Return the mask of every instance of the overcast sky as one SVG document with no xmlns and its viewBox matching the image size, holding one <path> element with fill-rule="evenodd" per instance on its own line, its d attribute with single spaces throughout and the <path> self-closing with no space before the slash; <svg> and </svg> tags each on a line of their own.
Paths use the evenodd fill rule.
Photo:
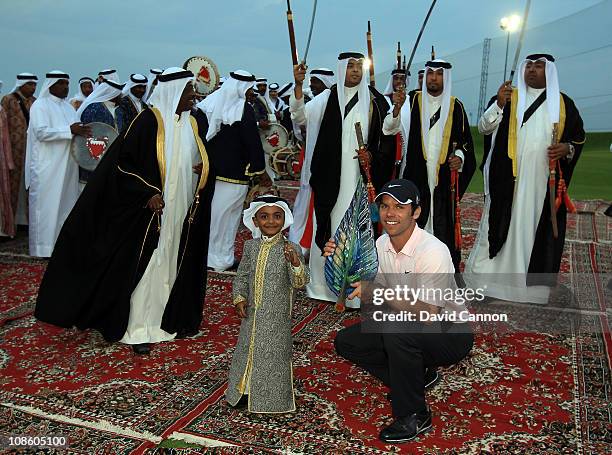
<svg viewBox="0 0 612 455">
<path fill-rule="evenodd" d="M 99 70 L 110 67 L 117 69 L 123 81 L 133 72 L 146 72 L 152 67 L 181 66 L 189 56 L 208 55 L 217 65 L 223 75 L 234 69 L 245 69 L 279 83 L 288 81 L 292 73 L 287 33 L 285 0 L 177 0 L 173 1 L 111 0 L 92 2 L 81 0 L 0 0 L 1 58 L 0 77 L 5 83 L 3 94 L 11 89 L 17 72 L 30 71 L 44 77 L 46 70 L 57 69 L 67 71 L 76 79 L 85 75 L 94 76 Z M 430 4 L 430 0 L 320 0 L 308 62 L 311 68 L 321 66 L 335 69 L 338 51 L 366 50 L 365 33 L 368 19 L 372 21 L 376 73 L 384 71 L 394 64 L 396 42 L 401 40 L 403 50 L 409 54 L 423 19 Z M 503 34 L 499 27 L 499 18 L 514 13 L 522 14 L 526 0 L 438 0 L 414 61 L 425 60 L 433 43 L 439 55 L 449 54 L 480 42 L 486 37 L 495 37 Z M 600 0 L 538 0 L 532 3 L 528 26 L 542 25 L 595 4 Z M 303 53 L 313 4 L 313 0 L 292 0 L 299 55 Z M 576 39 L 588 41 L 589 36 L 576 34 Z"/>
</svg>

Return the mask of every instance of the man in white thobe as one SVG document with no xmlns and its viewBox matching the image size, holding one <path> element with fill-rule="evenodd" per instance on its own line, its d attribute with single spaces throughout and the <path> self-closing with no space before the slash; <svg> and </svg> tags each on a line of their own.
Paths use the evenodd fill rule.
<svg viewBox="0 0 612 455">
<path fill-rule="evenodd" d="M 75 110 L 67 100 L 69 84 L 69 76 L 61 71 L 53 71 L 47 74 L 39 97 L 31 107 L 27 139 L 25 181 L 29 194 L 29 247 L 30 255 L 40 257 L 50 257 L 61 228 L 77 199 L 79 194 L 78 181 L 78 166 L 70 154 L 71 141 L 74 134 L 85 136 L 89 135 L 89 129 L 78 122 Z"/>
<path fill-rule="evenodd" d="M 313 106 L 306 110 L 302 90 L 306 69 L 299 64 L 294 68 L 295 90 L 290 100 L 290 108 L 294 122 L 301 125 L 319 125 L 319 130 L 310 167 L 311 176 L 310 182 L 314 195 L 313 240 L 310 257 L 311 281 L 307 288 L 309 297 L 332 302 L 338 300 L 327 286 L 324 274 L 325 258 L 321 255 L 324 244 L 336 231 L 354 196 L 358 181 L 362 176 L 358 159 L 354 159 L 359 148 L 354 126 L 359 121 L 371 156 L 373 185 L 378 189 L 391 178 L 394 159 L 394 135 L 400 131 L 400 110 L 405 100 L 405 93 L 398 92 L 393 111 L 388 113 L 388 105 L 383 96 L 368 84 L 363 75 L 365 59 L 362 53 L 340 53 L 338 60 L 338 79 L 342 84 L 342 88 L 335 87 L 320 94 L 308 104 Z M 347 302 L 347 307 L 357 308 L 361 303 L 355 300 Z"/>
</svg>

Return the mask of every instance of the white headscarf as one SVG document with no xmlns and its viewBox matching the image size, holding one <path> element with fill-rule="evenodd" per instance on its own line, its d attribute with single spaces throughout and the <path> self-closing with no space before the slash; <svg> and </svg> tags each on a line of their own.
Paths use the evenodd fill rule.
<svg viewBox="0 0 612 455">
<path fill-rule="evenodd" d="M 59 81 L 64 80 L 69 81 L 69 75 L 63 71 L 58 70 L 54 70 L 47 73 L 40 92 L 39 96 L 33 104 L 33 107 L 36 103 L 43 102 L 47 99 L 50 99 L 54 96 L 49 92 L 50 87 Z M 31 182 L 32 141 L 27 140 L 24 171 L 25 187 L 29 189 Z M 65 103 L 70 107 L 69 111 L 75 116 L 70 120 L 72 124 L 72 119 L 76 120 L 76 114 L 67 100 L 61 99 L 58 103 Z M 28 136 L 33 137 L 34 122 L 30 121 L 28 128 Z"/>
<path fill-rule="evenodd" d="M 150 70 L 150 75 L 148 79 L 147 85 L 147 89 L 143 98 L 144 102 L 148 103 L 148 100 L 151 96 L 154 89 L 153 85 L 157 77 L 163 73 L 163 70 L 157 68 L 153 68 L 151 69 Z"/>
<path fill-rule="evenodd" d="M 95 82 L 92 78 L 86 77 L 82 77 L 84 78 L 79 79 L 78 83 L 77 92 L 74 97 L 70 99 L 71 104 L 75 101 L 82 103 L 86 98 L 87 97 L 83 94 L 81 85 L 85 82 L 90 82 L 92 85 L 92 87 L 95 87 Z"/>
<path fill-rule="evenodd" d="M 437 131 L 441 138 L 448 117 L 450 106 L 452 83 L 451 70 L 452 66 L 447 62 L 441 59 L 437 59 L 426 63 L 423 81 L 421 118 L 422 132 L 425 147 L 427 147 L 430 124 L 430 119 L 434 112 L 429 112 L 429 104 L 427 101 L 427 95 L 426 80 L 428 72 L 433 71 L 443 71 L 443 88 L 441 104 L 441 110 L 440 117 L 438 121 L 441 127 Z"/>
<path fill-rule="evenodd" d="M 293 215 L 287 203 L 284 199 L 271 195 L 263 195 L 254 199 L 249 206 L 243 213 L 243 224 L 251 231 L 253 238 L 257 238 L 261 237 L 261 232 L 259 228 L 255 226 L 253 219 L 259 209 L 265 206 L 275 206 L 281 208 L 285 215 L 284 220 L 284 224 L 281 231 L 285 230 L 293 224 Z"/>
<path fill-rule="evenodd" d="M 402 127 L 401 133 L 403 144 L 403 150 L 402 163 L 405 163 L 406 157 L 404 156 L 407 148 L 408 136 L 410 130 L 411 120 L 410 100 L 406 99 L 400 111 L 400 119 Z M 405 82 L 405 87 L 407 88 L 409 84 L 409 71 L 404 70 L 393 69 L 390 78 L 384 93 L 385 96 L 389 96 L 394 93 L 393 86 L 393 78 L 395 74 L 405 74 L 406 79 Z M 392 112 L 394 107 L 390 101 L 390 107 L 389 112 Z"/>
<path fill-rule="evenodd" d="M 421 89 L 419 86 L 419 78 L 418 76 L 422 74 L 423 75 L 423 79 L 424 81 L 424 77 L 425 69 L 422 69 L 418 71 L 417 75 L 415 88 L 416 90 L 420 90 Z"/>
<path fill-rule="evenodd" d="M 391 95 L 394 93 L 393 86 L 394 75 L 399 74 L 405 75 L 405 85 L 406 89 L 407 89 L 409 85 L 410 75 L 405 73 L 407 72 L 404 70 L 393 69 L 391 72 L 389 80 L 383 93 L 386 96 Z"/>
<path fill-rule="evenodd" d="M 262 95 L 260 96 L 265 96 L 266 93 L 267 95 L 268 89 L 268 83 L 266 78 L 256 78 L 254 85 L 255 89 L 256 90 L 257 90 L 257 86 L 262 84 L 266 85 L 266 91 L 264 95 Z M 259 91 L 258 92 L 259 94 Z"/>
<path fill-rule="evenodd" d="M 518 98 L 517 117 L 519 128 L 522 124 L 525 110 L 526 110 L 526 97 L 527 85 L 525 81 L 525 70 L 527 63 L 532 62 L 541 61 L 545 61 L 546 91 L 546 101 L 549 118 L 552 124 L 559 122 L 560 102 L 560 92 L 557 69 L 552 56 L 547 54 L 533 54 L 526 57 L 519 67 L 518 72 Z"/>
<path fill-rule="evenodd" d="M 269 109 L 270 113 L 274 113 L 276 109 L 274 103 L 271 99 L 269 95 L 270 87 L 268 83 L 266 78 L 257 78 L 254 85 L 254 89 L 259 97 L 263 99 L 266 103 Z M 266 84 L 266 90 L 264 94 L 265 95 L 261 95 L 258 90 L 257 85 L 261 84 Z"/>
<path fill-rule="evenodd" d="M 46 74 L 46 77 L 44 81 L 39 95 L 37 99 L 41 99 L 48 98 L 52 96 L 49 91 L 50 87 L 60 80 L 69 80 L 69 75 L 63 71 L 57 70 L 53 70 Z"/>
<path fill-rule="evenodd" d="M 310 78 L 316 77 L 318 79 L 322 81 L 326 88 L 331 88 L 335 83 L 335 76 L 332 70 L 325 68 L 318 68 L 310 71 Z"/>
<path fill-rule="evenodd" d="M 363 75 L 358 87 L 358 103 L 354 108 L 359 109 L 361 126 L 363 134 L 364 140 L 367 140 L 369 127 L 369 115 L 370 95 L 366 73 L 367 67 L 364 55 L 359 53 L 350 52 L 346 53 L 341 53 L 338 58 L 338 67 L 337 71 L 338 79 L 337 93 L 341 119 L 344 119 L 345 106 L 351 100 L 345 99 L 345 93 L 344 86 L 349 60 L 354 59 L 362 62 L 363 66 Z"/>
<path fill-rule="evenodd" d="M 118 84 L 120 83 L 120 79 L 118 74 L 116 70 L 114 69 L 106 69 L 99 72 L 97 76 L 101 76 L 105 79 L 114 82 Z"/>
<path fill-rule="evenodd" d="M 37 76 L 31 73 L 21 73 L 17 75 L 16 79 L 16 83 L 12 90 L 11 89 L 11 93 L 15 92 L 16 90 L 27 83 L 31 82 L 38 83 L 38 79 Z"/>
<path fill-rule="evenodd" d="M 174 147 L 174 136 L 177 128 L 192 127 L 189 123 L 190 112 L 186 111 L 177 116 L 176 112 L 179 102 L 187 84 L 192 83 L 195 79 L 192 72 L 179 67 L 172 67 L 165 70 L 158 78 L 158 83 L 155 90 L 150 98 L 149 103 L 152 107 L 158 110 L 163 121 L 164 135 L 165 140 L 164 145 L 164 154 L 166 166 L 166 180 L 170 175 L 170 166 L 172 162 Z M 178 116 L 178 123 L 176 120 Z"/>
<path fill-rule="evenodd" d="M 293 87 L 294 83 L 292 82 L 288 82 L 279 88 L 278 93 L 279 98 L 290 96 L 290 91 Z"/>
<path fill-rule="evenodd" d="M 148 81 L 146 77 L 142 74 L 134 73 L 130 77 L 126 83 L 122 91 L 122 97 L 129 97 L 131 101 L 132 101 L 138 112 L 142 112 L 142 100 L 133 95 L 131 91 L 132 88 L 138 86 L 143 86 L 147 87 Z"/>
<path fill-rule="evenodd" d="M 230 76 L 220 88 L 208 96 L 202 101 L 196 107 L 206 114 L 209 125 L 206 138 L 208 142 L 217 134 L 220 129 L 222 124 L 230 125 L 242 119 L 246 98 L 246 93 L 248 89 L 252 87 L 255 81 L 255 77 L 249 72 L 243 70 L 240 70 L 230 73 Z"/>
<path fill-rule="evenodd" d="M 270 100 L 270 101 L 274 107 L 273 112 L 277 112 L 282 111 L 287 107 L 284 102 L 278 94 L 279 88 L 280 88 L 278 83 L 273 83 L 268 85 L 268 96 Z M 276 91 L 277 93 L 277 99 L 275 100 L 274 101 L 270 95 L 271 90 L 272 91 Z"/>
<path fill-rule="evenodd" d="M 80 119 L 82 114 L 88 106 L 94 103 L 102 103 L 113 99 L 121 95 L 124 85 L 116 83 L 110 80 L 106 80 L 97 86 L 94 90 L 83 102 L 77 111 L 77 115 Z"/>
</svg>

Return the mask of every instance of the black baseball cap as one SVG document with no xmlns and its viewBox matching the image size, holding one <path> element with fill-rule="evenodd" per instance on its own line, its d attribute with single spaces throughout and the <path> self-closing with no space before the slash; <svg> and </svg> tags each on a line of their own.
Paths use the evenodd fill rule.
<svg viewBox="0 0 612 455">
<path fill-rule="evenodd" d="M 412 204 L 415 206 L 420 206 L 420 197 L 418 189 L 413 182 L 405 179 L 395 179 L 385 184 L 381 189 L 379 193 L 376 197 L 377 202 L 385 194 L 390 196 L 401 204 Z"/>
</svg>

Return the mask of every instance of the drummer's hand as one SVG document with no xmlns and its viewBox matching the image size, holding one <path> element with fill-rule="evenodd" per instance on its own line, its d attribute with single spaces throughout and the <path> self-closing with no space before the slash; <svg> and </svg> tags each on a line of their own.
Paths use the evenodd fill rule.
<svg viewBox="0 0 612 455">
<path fill-rule="evenodd" d="M 296 85 L 297 85 L 301 86 L 306 78 L 306 74 L 308 67 L 303 64 L 293 65 L 294 78 Z"/>
<path fill-rule="evenodd" d="M 162 197 L 161 194 L 157 194 L 150 198 L 147 204 L 147 208 L 154 212 L 161 214 L 165 205 Z"/>
<path fill-rule="evenodd" d="M 277 119 L 280 123 L 282 116 L 281 112 L 277 111 L 278 112 L 275 112 L 276 119 Z"/>
<path fill-rule="evenodd" d="M 70 126 L 71 133 L 74 135 L 79 135 L 85 137 L 91 137 L 92 135 L 92 130 L 90 126 L 83 125 L 82 123 L 75 123 Z"/>
<path fill-rule="evenodd" d="M 333 239 L 330 238 L 328 242 L 326 242 L 326 243 L 323 250 L 323 256 L 326 257 L 330 256 L 334 254 L 336 248 L 336 244 L 334 243 Z"/>
<path fill-rule="evenodd" d="M 264 119 L 260 119 L 262 120 L 259 120 L 259 127 L 262 129 L 268 129 L 270 128 L 270 124 L 268 120 Z"/>
<path fill-rule="evenodd" d="M 200 163 L 192 167 L 194 173 L 198 175 L 201 175 L 202 171 L 203 163 Z"/>
</svg>

